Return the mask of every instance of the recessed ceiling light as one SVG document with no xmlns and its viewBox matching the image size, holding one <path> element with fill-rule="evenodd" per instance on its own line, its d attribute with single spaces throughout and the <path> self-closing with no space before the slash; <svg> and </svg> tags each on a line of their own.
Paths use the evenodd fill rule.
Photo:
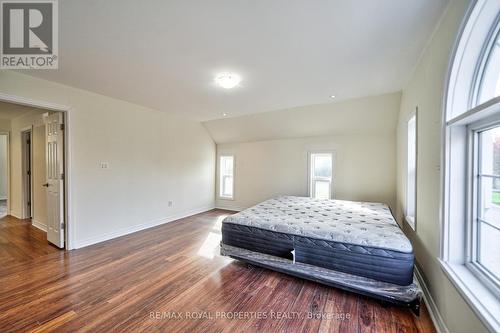
<svg viewBox="0 0 500 333">
<path fill-rule="evenodd" d="M 224 113 L 222 114 L 224 118 L 225 117 L 227 116 L 227 113 Z"/>
<path fill-rule="evenodd" d="M 331 96 L 329 97 L 333 99 L 337 97 L 335 95 L 331 95 Z"/>
<path fill-rule="evenodd" d="M 241 82 L 241 78 L 238 74 L 232 73 L 221 73 L 216 76 L 215 81 L 220 87 L 227 89 L 231 89 L 235 87 Z"/>
</svg>

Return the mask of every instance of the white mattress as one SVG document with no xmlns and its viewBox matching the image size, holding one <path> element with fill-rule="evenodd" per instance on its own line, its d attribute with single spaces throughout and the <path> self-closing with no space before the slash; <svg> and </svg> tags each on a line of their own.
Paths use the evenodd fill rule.
<svg viewBox="0 0 500 333">
<path fill-rule="evenodd" d="M 324 240 L 409 253 L 413 251 L 412 246 L 395 221 L 387 205 L 379 203 L 358 202 L 339 200 L 317 200 L 305 197 L 282 196 L 268 200 L 234 215 L 227 217 L 224 222 L 252 227 L 289 234 Z"/>
</svg>

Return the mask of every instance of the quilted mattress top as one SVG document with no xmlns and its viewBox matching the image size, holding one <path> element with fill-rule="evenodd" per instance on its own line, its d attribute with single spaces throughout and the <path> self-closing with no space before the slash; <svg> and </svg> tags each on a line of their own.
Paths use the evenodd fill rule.
<svg viewBox="0 0 500 333">
<path fill-rule="evenodd" d="M 412 252 L 412 246 L 395 221 L 387 205 L 379 203 L 358 202 L 339 200 L 318 200 L 305 197 L 281 196 L 266 201 L 226 218 L 223 222 L 259 228 L 288 234 L 357 245 L 374 247 L 408 253 Z"/>
</svg>

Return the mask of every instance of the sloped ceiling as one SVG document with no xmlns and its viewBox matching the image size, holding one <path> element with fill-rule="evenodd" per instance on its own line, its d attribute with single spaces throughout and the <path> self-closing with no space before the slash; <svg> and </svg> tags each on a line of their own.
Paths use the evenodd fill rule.
<svg viewBox="0 0 500 333">
<path fill-rule="evenodd" d="M 216 143 L 220 144 L 278 139 L 308 137 L 319 136 L 369 134 L 395 135 L 401 97 L 401 92 L 349 100 L 341 102 L 295 108 L 236 117 L 209 121 L 203 123 Z"/>
</svg>

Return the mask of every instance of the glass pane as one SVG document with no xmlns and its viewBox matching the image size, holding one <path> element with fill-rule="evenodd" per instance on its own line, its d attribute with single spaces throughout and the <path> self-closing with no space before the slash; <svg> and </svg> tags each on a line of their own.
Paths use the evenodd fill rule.
<svg viewBox="0 0 500 333">
<path fill-rule="evenodd" d="M 332 155 L 330 154 L 313 154 L 313 160 L 314 158 L 313 164 L 314 168 L 313 173 L 315 177 L 320 177 L 331 178 L 332 172 Z"/>
<path fill-rule="evenodd" d="M 498 35 L 493 46 L 488 58 L 481 80 L 479 94 L 478 104 L 483 103 L 495 97 L 500 96 L 500 35 Z"/>
<path fill-rule="evenodd" d="M 223 181 L 223 188 L 222 195 L 228 197 L 232 197 L 233 195 L 233 177 L 228 176 L 224 176 Z"/>
<path fill-rule="evenodd" d="M 478 213 L 480 218 L 491 223 L 495 222 L 500 223 L 500 187 L 498 183 L 498 179 L 496 179 L 489 177 L 481 177 L 479 192 L 479 196 L 480 200 L 479 205 L 479 211 Z"/>
<path fill-rule="evenodd" d="M 498 279 L 500 279 L 500 230 L 497 229 L 483 222 L 479 222 L 478 230 L 479 242 L 478 262 L 486 268 Z"/>
<path fill-rule="evenodd" d="M 482 174 L 496 175 L 500 175 L 500 125 L 489 130 L 484 131 L 480 133 L 481 146 L 480 165 L 480 169 Z"/>
<path fill-rule="evenodd" d="M 406 215 L 413 217 L 415 216 L 415 208 L 416 174 L 416 116 L 414 116 L 408 121 L 407 148 L 407 190 Z"/>
<path fill-rule="evenodd" d="M 326 181 L 315 181 L 315 185 L 314 187 L 315 189 L 314 198 L 319 199 L 330 199 L 330 182 Z"/>
<path fill-rule="evenodd" d="M 221 157 L 221 173 L 225 175 L 232 175 L 233 173 L 233 157 L 231 156 L 225 156 Z"/>
</svg>

